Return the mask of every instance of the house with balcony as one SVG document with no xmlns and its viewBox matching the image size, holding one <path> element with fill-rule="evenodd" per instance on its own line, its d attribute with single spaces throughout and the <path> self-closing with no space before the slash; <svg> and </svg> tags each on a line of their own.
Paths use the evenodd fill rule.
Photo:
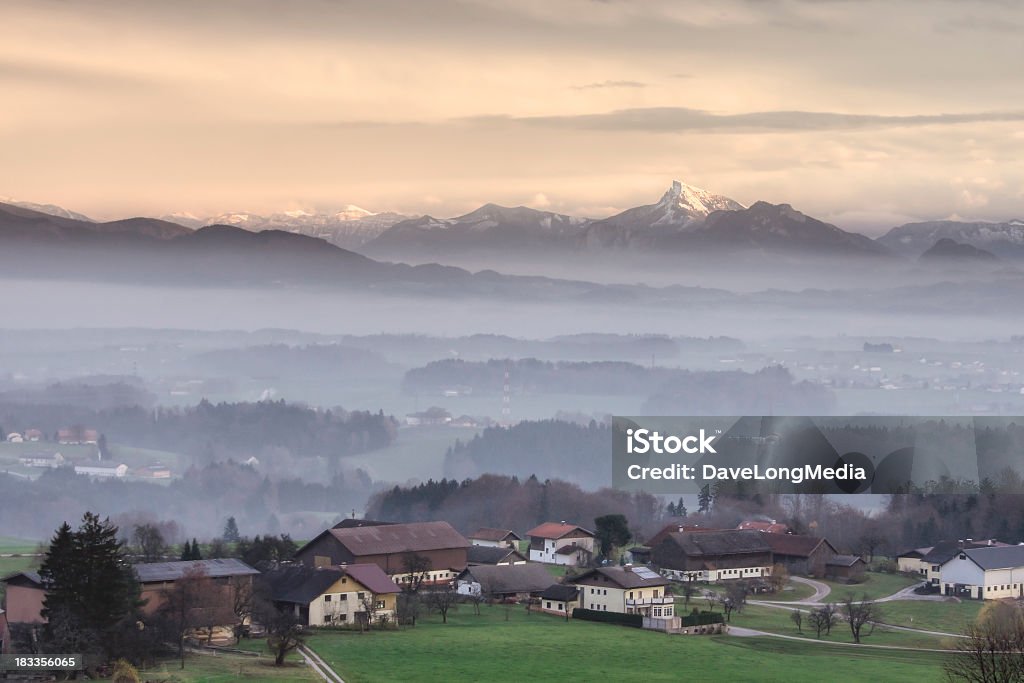
<svg viewBox="0 0 1024 683">
<path fill-rule="evenodd" d="M 667 591 L 670 581 L 646 566 L 615 566 L 594 568 L 577 577 L 567 580 L 565 584 L 575 586 L 579 591 L 579 606 L 589 610 L 636 614 L 655 619 L 670 619 L 674 617 L 674 597 Z"/>
<path fill-rule="evenodd" d="M 572 566 L 584 566 L 592 560 L 595 550 L 595 533 L 576 525 L 570 524 L 563 522 L 548 522 L 531 529 L 527 534 L 530 540 L 529 561 Z"/>
<path fill-rule="evenodd" d="M 333 567 L 312 568 L 300 565 L 283 568 L 264 574 L 263 579 L 269 587 L 274 604 L 290 608 L 303 624 L 310 626 L 334 625 L 339 626 L 357 626 L 394 620 L 397 596 L 402 589 L 376 564 L 356 564 Z"/>
</svg>

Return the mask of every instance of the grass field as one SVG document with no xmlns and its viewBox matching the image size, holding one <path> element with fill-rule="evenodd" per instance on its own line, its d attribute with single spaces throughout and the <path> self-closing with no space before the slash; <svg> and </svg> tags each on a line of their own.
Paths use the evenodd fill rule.
<svg viewBox="0 0 1024 683">
<path fill-rule="evenodd" d="M 857 584 L 848 584 L 826 581 L 821 582 L 830 586 L 832 592 L 825 598 L 825 602 L 842 602 L 851 592 L 856 600 L 860 600 L 864 595 L 873 600 L 891 595 L 908 586 L 920 583 L 919 579 L 909 578 L 900 574 L 891 574 L 871 572 L 866 572 L 864 582 Z"/>
<path fill-rule="evenodd" d="M 961 633 L 967 624 L 975 620 L 983 604 L 981 601 L 948 602 L 928 601 L 893 601 L 881 604 L 884 623 L 913 628 L 951 633 Z"/>
<path fill-rule="evenodd" d="M 797 601 L 806 600 L 813 596 L 815 591 L 811 586 L 793 581 L 789 581 L 781 591 L 771 594 L 759 595 L 755 598 L 770 601 Z"/>
<path fill-rule="evenodd" d="M 675 636 L 606 624 L 565 620 L 536 613 L 527 616 L 522 607 L 512 607 L 507 613 L 504 607 L 484 607 L 480 616 L 467 607 L 449 615 L 447 626 L 436 615 L 423 618 L 415 628 L 369 634 L 322 632 L 312 637 L 308 643 L 350 683 L 406 681 L 435 682 L 482 680 L 496 681 L 603 680 L 648 681 L 704 680 L 809 682 L 822 680 L 824 671 L 830 681 L 935 680 L 941 677 L 942 654 L 894 651 L 765 638 Z"/>
<path fill-rule="evenodd" d="M 802 635 L 797 629 L 792 620 L 790 610 L 756 605 L 747 605 L 740 614 L 734 612 L 731 617 L 730 624 L 772 633 L 776 633 L 789 636 L 800 636 L 817 640 L 815 633 L 806 619 L 807 610 L 803 610 L 805 615 Z M 862 633 L 862 641 L 866 644 L 932 649 L 948 649 L 950 645 L 948 638 L 893 629 L 887 629 L 879 625 L 869 636 L 867 627 Z M 830 635 L 822 635 L 821 640 L 833 643 L 852 643 L 852 636 L 848 625 L 844 622 L 834 626 Z M 882 608 L 883 620 L 886 613 L 885 608 L 891 603 L 886 603 Z"/>
<path fill-rule="evenodd" d="M 155 682 L 178 683 L 218 683 L 222 681 L 302 682 L 321 681 L 314 671 L 298 660 L 290 661 L 283 667 L 274 667 L 272 658 L 268 656 L 258 658 L 234 655 L 206 655 L 191 654 L 186 656 L 185 670 L 180 669 L 179 659 L 164 660 L 140 673 L 144 680 Z"/>
</svg>

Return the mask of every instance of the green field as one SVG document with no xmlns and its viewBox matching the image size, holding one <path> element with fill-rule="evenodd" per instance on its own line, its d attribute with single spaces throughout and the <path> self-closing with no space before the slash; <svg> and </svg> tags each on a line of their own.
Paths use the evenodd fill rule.
<svg viewBox="0 0 1024 683">
<path fill-rule="evenodd" d="M 791 609 L 754 605 L 747 605 L 740 614 L 733 612 L 729 624 L 772 633 L 817 639 L 806 617 L 808 610 L 804 609 L 804 619 L 802 635 L 797 629 L 791 618 Z M 896 646 L 912 648 L 939 649 L 949 649 L 949 639 L 944 637 L 886 628 L 878 625 L 869 636 L 868 629 L 864 629 L 862 633 L 863 644 Z M 844 622 L 834 626 L 830 635 L 822 635 L 821 640 L 833 643 L 852 643 L 852 636 L 848 625 Z M 882 608 L 883 620 L 888 613 L 885 609 L 890 603 L 885 603 Z"/>
<path fill-rule="evenodd" d="M 789 581 L 780 592 L 754 596 L 756 599 L 761 600 L 778 602 L 783 601 L 801 601 L 809 599 L 815 592 L 813 588 L 809 585 L 793 581 Z"/>
<path fill-rule="evenodd" d="M 920 583 L 919 579 L 907 577 L 903 575 L 871 572 L 865 572 L 863 582 L 856 584 L 847 584 L 830 581 L 821 581 L 831 587 L 831 593 L 825 598 L 825 602 L 841 602 L 852 592 L 854 599 L 859 600 L 865 595 L 872 600 L 889 596 L 908 586 Z"/>
<path fill-rule="evenodd" d="M 983 603 L 979 601 L 950 602 L 928 601 L 901 601 L 881 603 L 884 623 L 912 628 L 950 633 L 961 633 L 966 625 L 976 619 Z"/>
<path fill-rule="evenodd" d="M 185 670 L 180 669 L 180 660 L 172 659 L 160 661 L 155 666 L 140 671 L 141 678 L 148 681 L 172 683 L 217 683 L 223 681 L 261 681 L 266 682 L 321 681 L 314 671 L 296 658 L 291 658 L 284 667 L 273 667 L 273 660 L 269 655 L 259 658 L 225 654 L 191 654 L 186 657 Z"/>
<path fill-rule="evenodd" d="M 570 621 L 535 613 L 527 615 L 523 607 L 484 607 L 479 617 L 467 606 L 449 615 L 447 626 L 435 615 L 422 618 L 416 628 L 363 634 L 325 631 L 313 636 L 308 643 L 350 683 L 402 681 L 437 682 L 483 680 L 495 681 L 602 680 L 654 681 L 700 680 L 814 682 L 826 679 L 834 681 L 935 680 L 941 677 L 942 654 L 857 647 L 766 638 L 675 636 L 594 622 Z"/>
</svg>

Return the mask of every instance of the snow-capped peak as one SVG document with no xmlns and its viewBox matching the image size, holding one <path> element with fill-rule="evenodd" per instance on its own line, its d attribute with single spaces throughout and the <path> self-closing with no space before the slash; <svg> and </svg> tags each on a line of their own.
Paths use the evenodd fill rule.
<svg viewBox="0 0 1024 683">
<path fill-rule="evenodd" d="M 724 196 L 715 194 L 703 189 L 688 185 L 678 180 L 673 180 L 672 185 L 659 202 L 659 205 L 669 209 L 680 209 L 691 217 L 706 216 L 715 210 L 740 210 L 746 208 L 736 201 Z"/>
<path fill-rule="evenodd" d="M 301 209 L 297 209 L 293 210 L 284 211 L 283 214 L 291 218 L 301 218 L 315 215 Z"/>
<path fill-rule="evenodd" d="M 334 217 L 338 220 L 356 220 L 375 215 L 375 213 L 352 204 L 347 204 L 339 211 L 334 214 Z"/>
</svg>

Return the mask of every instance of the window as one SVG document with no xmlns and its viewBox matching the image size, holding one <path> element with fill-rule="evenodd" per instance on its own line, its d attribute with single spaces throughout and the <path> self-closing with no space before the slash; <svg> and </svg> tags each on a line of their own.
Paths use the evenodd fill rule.
<svg viewBox="0 0 1024 683">
<path fill-rule="evenodd" d="M 331 602 L 332 600 L 332 595 L 328 594 L 324 596 L 324 601 L 327 602 Z"/>
<path fill-rule="evenodd" d="M 660 617 L 662 612 L 661 608 L 660 607 L 656 607 L 654 608 L 653 609 L 653 616 Z"/>
<path fill-rule="evenodd" d="M 338 621 L 342 622 L 346 622 L 347 621 L 347 617 L 348 615 L 344 613 L 338 615 Z"/>
<path fill-rule="evenodd" d="M 551 602 L 549 601 L 547 602 L 546 603 L 546 607 L 547 609 L 551 609 Z"/>
<path fill-rule="evenodd" d="M 634 594 L 631 590 L 628 595 L 629 600 L 634 598 Z"/>
<path fill-rule="evenodd" d="M 340 594 L 339 597 L 341 601 L 347 601 L 348 595 L 349 594 Z"/>
<path fill-rule="evenodd" d="M 385 602 L 382 600 L 378 600 L 374 602 L 375 608 L 376 609 L 384 609 L 385 607 Z"/>
<path fill-rule="evenodd" d="M 365 596 L 366 595 L 362 592 L 358 592 L 360 593 L 357 593 L 357 599 L 359 600 L 363 600 Z"/>
</svg>

